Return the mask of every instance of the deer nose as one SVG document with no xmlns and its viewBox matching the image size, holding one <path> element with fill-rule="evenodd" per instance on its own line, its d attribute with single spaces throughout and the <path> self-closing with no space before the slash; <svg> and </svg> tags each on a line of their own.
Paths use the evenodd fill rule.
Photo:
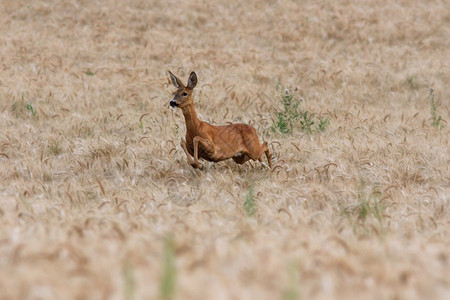
<svg viewBox="0 0 450 300">
<path fill-rule="evenodd" d="M 177 100 L 171 100 L 170 102 L 170 106 L 173 107 L 177 107 L 178 105 L 176 101 Z"/>
</svg>

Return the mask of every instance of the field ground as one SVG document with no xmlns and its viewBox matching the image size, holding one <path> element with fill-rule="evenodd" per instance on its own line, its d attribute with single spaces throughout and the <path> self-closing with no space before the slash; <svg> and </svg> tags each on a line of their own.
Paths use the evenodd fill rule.
<svg viewBox="0 0 450 300">
<path fill-rule="evenodd" d="M 0 299 L 450 299 L 450 124 L 450 3 L 446 1 L 264 1 L 255 3 L 232 1 L 24 1 L 3 0 L 0 4 Z M 205 172 L 191 169 L 179 145 L 185 131 L 182 113 L 168 106 L 174 89 L 169 83 L 167 69 L 186 81 L 189 71 L 196 70 L 199 80 L 194 99 L 201 119 L 212 123 L 243 122 L 252 124 L 274 152 L 276 167 L 272 172 L 258 162 L 237 166 L 231 161 L 206 165 Z M 329 122 L 325 131 L 309 133 L 296 124 L 292 133 L 283 134 L 272 131 L 275 114 L 283 109 L 280 99 L 287 87 L 293 92 L 302 112 Z"/>
</svg>

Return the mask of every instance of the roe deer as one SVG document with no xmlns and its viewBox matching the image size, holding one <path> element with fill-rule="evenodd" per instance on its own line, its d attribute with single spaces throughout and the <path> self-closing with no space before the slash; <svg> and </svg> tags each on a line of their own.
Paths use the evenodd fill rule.
<svg viewBox="0 0 450 300">
<path fill-rule="evenodd" d="M 186 141 L 182 140 L 181 145 L 187 157 L 188 163 L 194 168 L 204 169 L 202 165 L 199 161 L 199 157 L 208 161 L 219 162 L 231 158 L 238 164 L 242 164 L 248 161 L 249 159 L 262 161 L 262 156 L 265 152 L 271 170 L 272 166 L 271 154 L 267 142 L 260 145 L 256 131 L 252 126 L 245 124 L 235 124 L 219 126 L 215 126 L 199 120 L 195 110 L 192 98 L 193 90 L 197 83 L 197 77 L 195 72 L 191 72 L 186 86 L 175 76 L 169 71 L 170 77 L 173 84 L 177 89 L 174 94 L 174 98 L 170 102 L 171 107 L 181 107 L 186 123 Z"/>
</svg>

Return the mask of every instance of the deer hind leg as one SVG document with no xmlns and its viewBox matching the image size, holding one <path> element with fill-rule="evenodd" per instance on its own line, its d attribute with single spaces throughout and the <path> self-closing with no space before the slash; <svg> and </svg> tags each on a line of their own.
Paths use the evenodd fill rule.
<svg viewBox="0 0 450 300">
<path fill-rule="evenodd" d="M 264 142 L 261 147 L 263 151 L 266 155 L 268 161 L 269 167 L 271 170 L 272 168 L 272 157 L 267 142 Z M 260 157 L 260 161 L 262 161 L 261 159 Z M 262 156 L 262 153 L 261 154 Z"/>
<path fill-rule="evenodd" d="M 249 154 L 251 159 L 253 160 L 257 160 L 261 162 L 262 162 L 262 156 L 265 152 L 269 165 L 270 169 L 272 169 L 272 164 L 271 155 L 267 142 L 264 142 L 257 150 L 252 153 Z"/>
<path fill-rule="evenodd" d="M 199 136 L 195 136 L 193 140 L 194 148 L 194 164 L 190 164 L 195 168 L 203 169 L 203 165 L 199 162 L 198 158 L 199 146 L 200 145 L 203 151 L 207 152 L 210 156 L 214 156 L 214 146 L 212 142 L 207 139 L 203 138 Z"/>
</svg>

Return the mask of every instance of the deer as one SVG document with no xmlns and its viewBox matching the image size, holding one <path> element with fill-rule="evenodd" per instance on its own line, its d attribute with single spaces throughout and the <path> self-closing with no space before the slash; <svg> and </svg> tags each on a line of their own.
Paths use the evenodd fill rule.
<svg viewBox="0 0 450 300">
<path fill-rule="evenodd" d="M 250 160 L 262 162 L 262 155 L 265 154 L 270 168 L 272 170 L 272 157 L 267 142 L 260 144 L 256 129 L 250 125 L 239 123 L 217 126 L 199 120 L 194 106 L 193 97 L 193 91 L 197 84 L 197 76 L 195 72 L 191 72 L 186 86 L 174 75 L 169 71 L 171 81 L 177 90 L 173 93 L 174 97 L 169 103 L 172 108 L 176 107 L 181 109 L 184 116 L 186 127 L 186 138 L 180 144 L 186 155 L 188 163 L 195 169 L 203 170 L 203 166 L 199 161 L 200 158 L 211 162 L 219 162 L 231 158 L 236 164 L 243 164 Z"/>
</svg>

